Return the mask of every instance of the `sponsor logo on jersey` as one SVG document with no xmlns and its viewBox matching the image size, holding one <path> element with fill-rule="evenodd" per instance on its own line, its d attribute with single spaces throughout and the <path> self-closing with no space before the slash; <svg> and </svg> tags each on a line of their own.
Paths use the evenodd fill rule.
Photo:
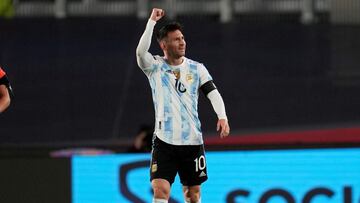
<svg viewBox="0 0 360 203">
<path fill-rule="evenodd" d="M 203 177 L 207 175 L 206 174 L 204 171 L 202 171 L 199 176 L 199 177 Z"/>
</svg>

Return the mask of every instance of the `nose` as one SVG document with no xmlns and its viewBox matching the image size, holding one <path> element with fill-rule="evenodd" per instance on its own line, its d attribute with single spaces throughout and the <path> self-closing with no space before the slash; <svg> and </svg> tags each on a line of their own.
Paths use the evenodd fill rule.
<svg viewBox="0 0 360 203">
<path fill-rule="evenodd" d="M 180 44 L 181 45 L 186 45 L 186 43 L 184 39 L 181 39 Z"/>
</svg>

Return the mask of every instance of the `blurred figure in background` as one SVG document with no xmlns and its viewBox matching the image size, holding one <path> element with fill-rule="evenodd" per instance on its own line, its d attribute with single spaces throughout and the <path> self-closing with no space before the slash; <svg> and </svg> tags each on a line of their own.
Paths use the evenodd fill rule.
<svg viewBox="0 0 360 203">
<path fill-rule="evenodd" d="M 3 71 L 1 67 L 0 68 L 0 113 L 1 113 L 7 109 L 10 104 L 10 100 L 11 87 L 8 79 L 5 72 Z"/>
<path fill-rule="evenodd" d="M 142 124 L 144 125 L 141 125 L 137 134 L 134 141 L 133 146 L 129 148 L 128 152 L 140 152 L 138 153 L 146 152 L 150 152 L 152 148 L 152 144 L 153 132 L 154 130 L 152 126 L 146 125 Z"/>
</svg>

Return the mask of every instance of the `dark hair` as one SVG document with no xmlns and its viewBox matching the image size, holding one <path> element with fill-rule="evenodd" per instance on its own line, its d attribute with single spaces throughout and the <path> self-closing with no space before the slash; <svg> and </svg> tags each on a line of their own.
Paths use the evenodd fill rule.
<svg viewBox="0 0 360 203">
<path fill-rule="evenodd" d="M 166 37 L 167 37 L 168 33 L 171 32 L 178 30 L 183 31 L 183 28 L 181 24 L 177 22 L 172 22 L 167 24 L 162 27 L 161 28 L 157 33 L 157 38 L 158 42 L 159 42 Z"/>
</svg>

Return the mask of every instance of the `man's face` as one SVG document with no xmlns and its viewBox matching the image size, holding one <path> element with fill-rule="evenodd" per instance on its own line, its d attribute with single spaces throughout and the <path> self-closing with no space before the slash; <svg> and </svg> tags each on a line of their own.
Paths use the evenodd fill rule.
<svg viewBox="0 0 360 203">
<path fill-rule="evenodd" d="M 164 51 L 166 51 L 170 57 L 177 58 L 181 58 L 179 57 L 185 56 L 186 47 L 186 43 L 183 35 L 180 30 L 175 30 L 177 31 L 169 32 L 167 36 L 164 40 L 164 48 L 163 46 Z"/>
</svg>

